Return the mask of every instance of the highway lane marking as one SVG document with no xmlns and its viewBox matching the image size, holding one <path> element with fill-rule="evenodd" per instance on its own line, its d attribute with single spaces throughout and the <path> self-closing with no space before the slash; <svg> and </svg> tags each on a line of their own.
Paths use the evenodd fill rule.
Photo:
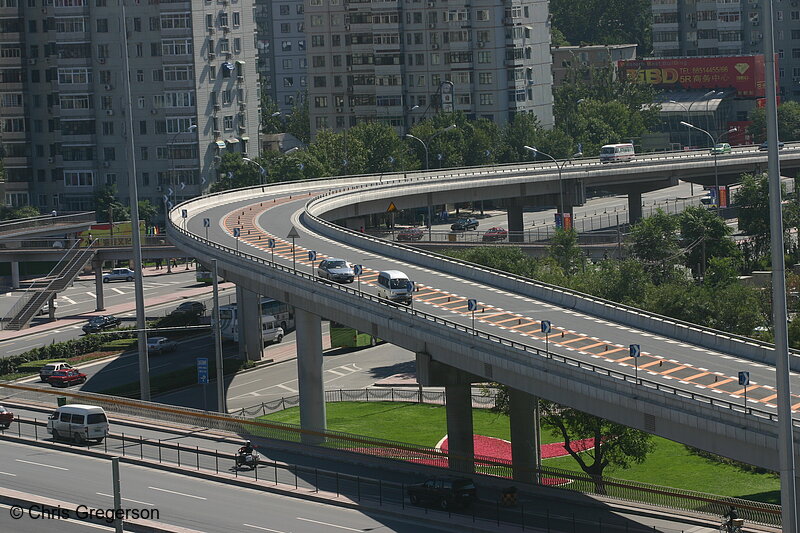
<svg viewBox="0 0 800 533">
<path fill-rule="evenodd" d="M 0 471 L 0 475 L 4 475 L 14 477 L 18 476 L 16 474 L 4 472 Z"/>
<path fill-rule="evenodd" d="M 150 486 L 147 488 L 154 490 L 183 496 L 191 498 L 203 500 L 207 500 L 207 498 L 193 495 L 179 492 L 161 488 Z"/>
<path fill-rule="evenodd" d="M 287 533 L 282 531 L 268 528 L 260 526 L 244 523 L 243 526 L 270 532 L 273 533 Z"/>
<path fill-rule="evenodd" d="M 286 385 L 282 384 L 279 384 L 275 386 L 286 390 L 293 393 L 297 393 L 298 391 Z"/>
<path fill-rule="evenodd" d="M 68 471 L 68 468 L 61 467 L 53 465 L 44 464 L 30 461 L 18 459 L 15 459 L 15 461 L 19 462 L 38 466 L 65 471 Z"/>
<path fill-rule="evenodd" d="M 76 304 L 76 302 L 68 297 L 67 296 L 63 296 L 60 298 L 71 304 Z"/>
<path fill-rule="evenodd" d="M 343 526 L 315 520 L 299 517 L 295 518 L 299 520 L 313 523 L 341 529 L 352 531 L 363 532 L 364 530 L 363 528 L 359 529 Z"/>
<path fill-rule="evenodd" d="M 155 507 L 155 504 L 150 503 L 122 497 L 121 500 L 144 505 L 151 506 Z M 96 492 L 96 494 L 102 496 L 106 497 L 113 498 L 113 495 L 104 493 Z"/>
<path fill-rule="evenodd" d="M 256 383 L 262 380 L 259 379 L 258 380 L 254 380 L 239 384 L 233 385 L 228 386 L 228 389 L 230 389 L 246 385 Z"/>
<path fill-rule="evenodd" d="M 111 287 L 110 289 L 116 292 L 121 295 L 127 294 L 125 292 L 119 289 Z"/>
<path fill-rule="evenodd" d="M 27 346 L 8 351 L 9 354 L 13 354 L 13 353 L 25 351 L 38 346 L 40 345 L 30 345 L 28 346 Z"/>
<path fill-rule="evenodd" d="M 86 292 L 86 294 L 90 296 L 90 297 L 94 299 L 95 297 L 96 299 L 96 294 L 92 292 Z"/>
</svg>

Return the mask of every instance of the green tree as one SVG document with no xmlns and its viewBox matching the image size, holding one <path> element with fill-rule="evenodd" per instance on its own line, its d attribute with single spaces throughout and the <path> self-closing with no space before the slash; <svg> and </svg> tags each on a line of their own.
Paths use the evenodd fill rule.
<svg viewBox="0 0 800 533">
<path fill-rule="evenodd" d="M 403 169 L 412 168 L 412 158 L 404 143 L 391 126 L 375 122 L 362 122 L 348 130 L 348 143 L 351 139 L 358 141 L 364 148 L 365 172 L 378 174 L 379 173 L 393 172 Z"/>
<path fill-rule="evenodd" d="M 323 166 L 325 176 L 353 175 L 365 173 L 366 163 L 364 147 L 360 140 L 348 134 L 347 129 L 341 133 L 335 133 L 331 130 L 326 129 L 318 131 L 313 143 L 309 147 L 309 151 Z"/>
<path fill-rule="evenodd" d="M 770 225 L 769 218 L 769 186 L 767 174 L 752 174 L 748 173 L 741 176 L 741 186 L 735 194 L 733 199 L 738 208 L 738 225 L 740 230 L 752 238 L 750 243 L 757 257 L 765 256 L 769 248 Z"/>
<path fill-rule="evenodd" d="M 12 220 L 40 216 L 41 212 L 36 208 L 32 206 L 8 207 L 4 206 L 0 208 L 0 220 Z"/>
<path fill-rule="evenodd" d="M 310 121 L 307 97 L 307 93 L 304 93 L 298 97 L 299 104 L 295 104 L 292 108 L 291 114 L 286 117 L 285 131 L 293 135 L 304 144 L 309 144 L 311 140 L 310 127 Z"/>
<path fill-rule="evenodd" d="M 260 120 L 261 132 L 269 134 L 279 133 L 284 131 L 284 123 L 280 116 L 272 116 L 280 111 L 275 101 L 270 97 L 269 92 L 265 90 L 261 92 Z M 260 80 L 261 87 L 266 87 L 266 82 L 262 76 Z"/>
<path fill-rule="evenodd" d="M 139 200 L 138 205 L 139 217 L 140 221 L 144 221 L 146 226 L 153 226 L 156 222 L 159 216 L 158 212 L 158 208 L 154 205 L 148 200 Z"/>
<path fill-rule="evenodd" d="M 582 470 L 592 478 L 599 493 L 606 494 L 602 478 L 605 468 L 612 466 L 620 468 L 628 468 L 633 464 L 641 464 L 655 447 L 650 434 L 585 413 L 572 408 L 540 399 L 540 410 L 542 426 L 558 433 L 564 440 L 564 447 L 573 459 L 578 463 Z M 586 439 L 591 439 L 590 450 L 584 451 L 575 444 Z"/>
<path fill-rule="evenodd" d="M 673 269 L 675 263 L 682 259 L 682 253 L 680 249 L 677 231 L 678 227 L 677 220 L 659 209 L 655 215 L 643 219 L 631 227 L 631 249 L 634 255 L 643 261 L 656 282 L 662 282 L 666 280 Z"/>
<path fill-rule="evenodd" d="M 795 141 L 800 140 L 800 103 L 795 101 L 788 101 L 778 106 L 777 110 L 778 126 L 778 137 L 780 141 Z M 753 138 L 756 143 L 760 143 L 766 140 L 766 112 L 765 108 L 754 108 L 750 114 L 750 119 L 752 123 L 748 128 L 748 132 Z"/>
<path fill-rule="evenodd" d="M 222 155 L 218 168 L 219 175 L 217 180 L 210 187 L 210 192 L 216 192 L 244 187 L 257 185 L 261 182 L 263 178 L 258 167 L 251 163 L 244 161 L 241 153 L 231 153 L 229 152 Z"/>
<path fill-rule="evenodd" d="M 677 217 L 680 228 L 682 244 L 687 251 L 685 258 L 685 265 L 690 268 L 700 265 L 700 273 L 705 272 L 711 258 L 731 258 L 735 265 L 741 258 L 741 252 L 731 237 L 732 231 L 724 219 L 717 214 L 716 210 L 693 206 L 686 209 Z"/>
<path fill-rule="evenodd" d="M 652 14 L 650 0 L 583 0 L 579 2 L 572 0 L 551 0 L 550 9 L 553 19 L 554 31 L 557 27 L 563 39 L 574 44 L 618 44 L 637 43 L 639 56 L 647 56 L 652 48 Z"/>
<path fill-rule="evenodd" d="M 107 185 L 99 188 L 95 191 L 95 204 L 96 218 L 98 222 L 110 222 L 109 214 L 113 219 L 113 221 L 124 221 L 130 219 L 130 213 L 129 208 L 123 205 L 118 199 L 118 192 L 115 185 Z"/>
<path fill-rule="evenodd" d="M 567 275 L 574 274 L 578 269 L 584 257 L 578 245 L 578 235 L 576 231 L 572 229 L 568 230 L 558 229 L 555 233 L 549 248 L 549 254 L 559 265 Z"/>
</svg>

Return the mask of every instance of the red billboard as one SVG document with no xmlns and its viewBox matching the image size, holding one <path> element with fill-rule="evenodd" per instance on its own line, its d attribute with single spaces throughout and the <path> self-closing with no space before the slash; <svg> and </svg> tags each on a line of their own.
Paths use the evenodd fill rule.
<svg viewBox="0 0 800 533">
<path fill-rule="evenodd" d="M 750 56 L 730 56 L 665 58 L 619 61 L 618 69 L 630 78 L 667 90 L 694 89 L 720 90 L 730 88 L 735 89 L 739 98 L 756 98 L 765 96 L 765 63 L 763 54 Z"/>
</svg>

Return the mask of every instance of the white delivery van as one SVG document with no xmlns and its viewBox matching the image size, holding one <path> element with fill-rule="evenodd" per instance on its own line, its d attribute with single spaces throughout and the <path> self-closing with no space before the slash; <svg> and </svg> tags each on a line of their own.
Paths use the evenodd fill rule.
<svg viewBox="0 0 800 533">
<path fill-rule="evenodd" d="M 71 439 L 78 443 L 94 440 L 99 443 L 108 435 L 109 426 L 105 411 L 102 407 L 76 404 L 59 406 L 48 418 L 47 431 L 56 440 L 60 438 Z"/>
<path fill-rule="evenodd" d="M 378 296 L 396 302 L 410 304 L 413 296 L 412 293 L 413 289 L 408 277 L 403 272 L 395 270 L 380 271 L 377 281 L 378 287 Z"/>
<path fill-rule="evenodd" d="M 631 161 L 635 155 L 634 145 L 630 143 L 622 143 L 620 144 L 611 144 L 602 146 L 600 153 L 599 158 L 602 163 L 613 162 Z"/>
</svg>

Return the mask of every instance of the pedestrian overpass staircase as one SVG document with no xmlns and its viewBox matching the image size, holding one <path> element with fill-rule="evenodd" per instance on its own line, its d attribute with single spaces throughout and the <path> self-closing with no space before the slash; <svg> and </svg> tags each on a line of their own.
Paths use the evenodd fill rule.
<svg viewBox="0 0 800 533">
<path fill-rule="evenodd" d="M 65 253 L 61 259 L 46 277 L 31 283 L 17 302 L 0 322 L 0 329 L 11 330 L 20 330 L 25 328 L 39 311 L 60 292 L 71 286 L 77 276 L 93 258 L 96 252 L 93 242 L 86 247 L 79 247 L 79 240 Z"/>
</svg>

